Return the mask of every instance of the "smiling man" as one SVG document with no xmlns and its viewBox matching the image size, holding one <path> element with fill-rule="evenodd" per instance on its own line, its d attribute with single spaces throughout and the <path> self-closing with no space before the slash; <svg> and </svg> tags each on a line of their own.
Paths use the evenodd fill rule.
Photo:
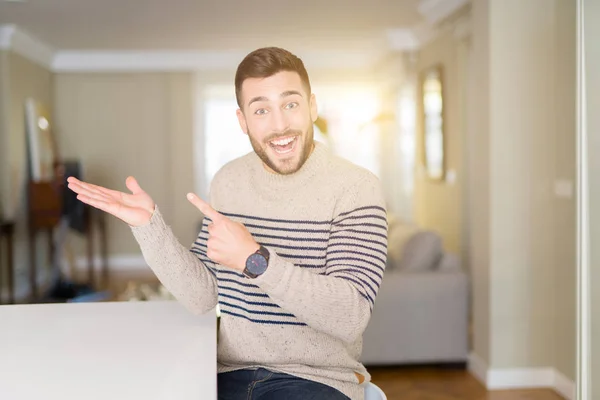
<svg viewBox="0 0 600 400">
<path fill-rule="evenodd" d="M 191 249 L 180 244 L 163 218 L 157 205 L 132 177 L 125 182 L 132 194 L 121 193 L 69 178 L 69 187 L 77 193 L 80 200 L 114 215 L 129 224 L 147 262 L 164 285 L 183 304 L 194 313 L 207 313 L 218 304 L 221 311 L 220 333 L 218 345 L 218 399 L 296 400 L 319 399 L 363 399 L 364 386 L 371 378 L 359 360 L 362 349 L 362 335 L 368 323 L 383 276 L 387 253 L 387 232 L 386 211 L 380 182 L 372 173 L 330 153 L 326 146 L 313 140 L 313 124 L 317 117 L 317 106 L 304 65 L 298 57 L 281 48 L 261 48 L 247 55 L 239 65 L 235 78 L 235 89 L 239 108 L 237 115 L 242 130 L 248 136 L 254 151 L 225 165 L 213 179 L 208 204 L 192 193 L 187 197 L 205 216 L 203 227 Z"/>
</svg>

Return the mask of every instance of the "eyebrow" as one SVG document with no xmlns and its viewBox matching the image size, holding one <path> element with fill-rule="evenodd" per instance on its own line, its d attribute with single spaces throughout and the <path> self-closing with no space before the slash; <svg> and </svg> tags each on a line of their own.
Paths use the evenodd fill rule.
<svg viewBox="0 0 600 400">
<path fill-rule="evenodd" d="M 288 90 L 286 91 L 285 91 L 280 94 L 280 98 L 284 98 L 289 96 L 296 95 L 302 96 L 301 92 L 300 92 L 296 90 Z M 268 98 L 264 96 L 258 96 L 253 98 L 248 102 L 248 106 L 252 104 L 253 102 L 262 101 L 268 101 Z"/>
</svg>

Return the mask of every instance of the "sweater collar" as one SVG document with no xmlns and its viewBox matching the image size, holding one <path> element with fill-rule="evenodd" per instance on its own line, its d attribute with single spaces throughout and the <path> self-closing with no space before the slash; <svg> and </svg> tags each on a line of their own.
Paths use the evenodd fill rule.
<svg viewBox="0 0 600 400">
<path fill-rule="evenodd" d="M 315 147 L 301 168 L 293 174 L 285 175 L 267 171 L 261 159 L 256 153 L 252 153 L 251 162 L 251 167 L 254 175 L 261 190 L 264 188 L 268 191 L 275 190 L 287 189 L 301 185 L 306 184 L 310 178 L 322 170 L 327 160 L 329 150 L 322 142 L 314 141 Z"/>
</svg>

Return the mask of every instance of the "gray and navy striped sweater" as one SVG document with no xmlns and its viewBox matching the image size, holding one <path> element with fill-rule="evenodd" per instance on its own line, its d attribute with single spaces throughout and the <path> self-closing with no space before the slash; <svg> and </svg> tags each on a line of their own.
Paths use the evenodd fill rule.
<svg viewBox="0 0 600 400">
<path fill-rule="evenodd" d="M 369 320 L 384 273 L 387 251 L 387 221 L 383 193 L 379 180 L 370 172 L 334 155 L 319 142 L 305 164 L 297 173 L 285 176 L 267 172 L 258 157 L 252 153 L 230 162 L 217 173 L 211 185 L 211 206 L 224 215 L 245 225 L 256 241 L 269 249 L 271 256 L 267 272 L 255 279 L 249 279 L 234 271 L 215 263 L 206 256 L 207 219 L 191 250 L 179 244 L 157 208 L 149 224 L 132 229 L 148 264 L 171 293 L 190 310 L 199 313 L 207 312 L 219 305 L 221 320 L 218 353 L 219 372 L 260 367 L 317 381 L 334 387 L 353 399 L 363 399 L 363 384 L 371 378 L 359 360 L 362 347 L 362 334 Z"/>
</svg>

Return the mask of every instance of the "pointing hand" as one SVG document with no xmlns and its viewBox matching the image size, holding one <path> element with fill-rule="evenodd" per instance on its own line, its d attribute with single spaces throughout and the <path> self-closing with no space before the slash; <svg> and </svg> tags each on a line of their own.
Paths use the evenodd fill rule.
<svg viewBox="0 0 600 400">
<path fill-rule="evenodd" d="M 234 221 L 214 210 L 211 206 L 196 195 L 190 193 L 187 197 L 190 202 L 195 206 L 208 218 L 212 221 L 208 226 L 209 237 L 207 243 L 207 256 L 215 262 L 239 271 L 244 271 L 246 260 L 250 255 L 258 250 L 259 246 L 245 226 L 242 224 Z"/>
</svg>

